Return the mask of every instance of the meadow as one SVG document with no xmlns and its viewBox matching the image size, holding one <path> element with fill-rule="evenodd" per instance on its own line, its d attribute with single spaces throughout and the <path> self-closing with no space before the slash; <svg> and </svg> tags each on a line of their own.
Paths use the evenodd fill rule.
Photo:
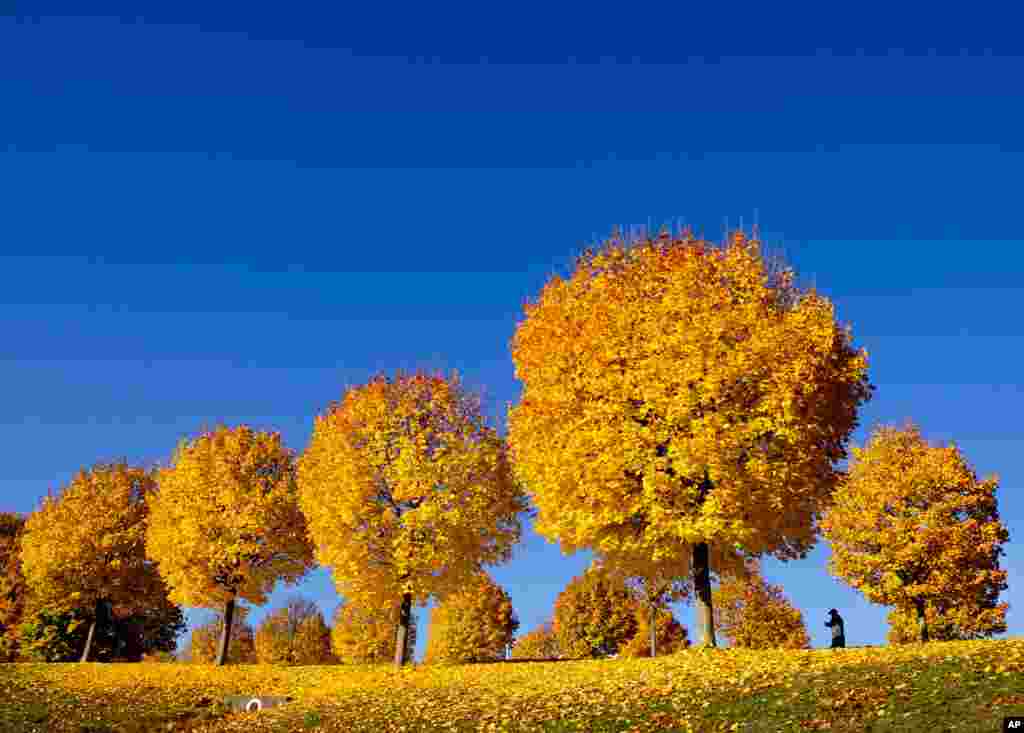
<svg viewBox="0 0 1024 733">
<path fill-rule="evenodd" d="M 1024 637 L 997 640 L 949 642 L 870 648 L 760 651 L 692 648 L 662 658 L 535 662 L 504 662 L 458 666 L 414 665 L 398 671 L 389 665 L 358 667 L 341 665 L 320 667 L 214 666 L 180 664 L 0 664 L 0 728 L 4 733 L 188 731 L 514 731 L 974 731 L 989 733 L 1000 730 L 1003 715 L 1024 715 Z M 294 699 L 285 705 L 251 713 L 229 712 L 220 701 L 232 694 L 283 695 Z"/>
</svg>

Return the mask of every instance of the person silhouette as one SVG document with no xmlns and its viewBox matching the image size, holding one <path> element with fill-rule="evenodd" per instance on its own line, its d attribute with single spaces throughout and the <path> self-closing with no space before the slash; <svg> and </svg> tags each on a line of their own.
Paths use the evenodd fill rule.
<svg viewBox="0 0 1024 733">
<path fill-rule="evenodd" d="M 832 631 L 832 639 L 831 648 L 845 648 L 845 642 L 844 623 L 842 618 L 835 608 L 829 610 L 829 620 L 825 622 L 825 627 L 831 627 Z"/>
</svg>

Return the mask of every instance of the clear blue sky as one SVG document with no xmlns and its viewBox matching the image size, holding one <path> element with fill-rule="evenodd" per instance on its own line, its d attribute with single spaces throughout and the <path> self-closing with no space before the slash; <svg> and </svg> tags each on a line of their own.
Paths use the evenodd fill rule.
<svg viewBox="0 0 1024 733">
<path fill-rule="evenodd" d="M 833 301 L 871 357 L 871 378 L 878 388 L 853 439 L 860 445 L 873 425 L 914 418 L 932 441 L 956 440 L 981 476 L 1001 474 L 1000 510 L 1009 530 L 1009 635 L 1024 633 L 1024 556 L 1019 543 L 1024 527 L 1024 391 L 1020 363 L 1024 353 L 1024 236 L 1019 231 L 1024 59 L 1009 57 L 1016 23 L 996 16 L 944 16 L 932 8 L 926 33 L 915 18 L 861 12 L 844 18 L 764 16 L 732 8 L 721 16 L 612 15 L 591 8 L 478 5 L 447 17 L 432 7 L 289 12 L 285 17 L 255 3 L 236 13 L 175 2 L 173 11 L 108 8 L 109 17 L 0 16 L 0 443 L 7 448 L 0 478 L 0 509 L 28 512 L 81 468 L 120 457 L 142 464 L 168 460 L 177 441 L 217 422 L 278 430 L 296 451 L 306 447 L 315 413 L 381 369 L 458 369 L 504 433 L 504 405 L 520 396 L 508 347 L 525 299 L 536 297 L 551 272 L 567 273 L 574 253 L 612 228 L 681 219 L 713 237 L 757 211 L 765 239 Z M 842 610 L 850 645 L 883 643 L 886 612 L 827 574 L 824 542 L 803 562 L 766 562 L 765 571 L 803 612 L 815 646 L 827 645 L 826 611 Z M 587 566 L 590 555 L 567 556 L 529 530 L 511 563 L 493 572 L 512 597 L 524 631 L 544 620 L 563 585 Z M 317 570 L 298 588 L 331 615 L 338 601 L 328 570 Z M 295 590 L 281 588 L 270 599 L 272 608 Z M 693 635 L 693 610 L 679 613 Z M 190 609 L 193 625 L 211 615 Z"/>
</svg>

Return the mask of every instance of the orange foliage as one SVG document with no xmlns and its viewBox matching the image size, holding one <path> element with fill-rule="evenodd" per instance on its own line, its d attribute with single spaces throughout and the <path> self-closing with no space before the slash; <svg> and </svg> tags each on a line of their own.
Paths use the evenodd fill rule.
<svg viewBox="0 0 1024 733">
<path fill-rule="evenodd" d="M 331 633 L 332 652 L 339 662 L 345 664 L 373 664 L 387 662 L 394 658 L 399 618 L 399 607 L 396 603 L 386 610 L 364 608 L 352 603 L 343 603 L 336 610 Z M 405 658 L 412 659 L 417 639 L 417 618 L 413 612 L 406 641 Z"/>
<path fill-rule="evenodd" d="M 362 607 L 386 609 L 401 601 L 402 607 L 425 606 L 431 596 L 442 597 L 471 582 L 478 568 L 507 561 L 521 533 L 520 515 L 527 507 L 525 495 L 511 477 L 504 441 L 483 420 L 478 399 L 463 391 L 457 378 L 400 374 L 392 381 L 379 376 L 365 385 L 347 390 L 341 402 L 316 418 L 313 436 L 298 465 L 301 500 L 320 563 L 331 568 L 339 594 Z"/>
<path fill-rule="evenodd" d="M 509 595 L 487 573 L 481 572 L 476 580 L 458 592 L 445 597 L 431 613 L 430 628 L 424 663 L 466 663 L 505 659 L 506 649 L 519 625 Z"/>
<path fill-rule="evenodd" d="M 753 649 L 807 649 L 811 644 L 802 615 L 783 595 L 781 587 L 767 583 L 760 573 L 759 562 L 749 561 L 744 575 L 733 576 L 723 579 L 714 595 L 714 609 L 716 624 L 733 647 Z"/>
<path fill-rule="evenodd" d="M 551 278 L 536 303 L 528 303 L 511 345 L 517 376 L 524 384 L 520 404 L 509 408 L 508 437 L 515 475 L 530 490 L 539 511 L 536 531 L 560 544 L 566 554 L 585 547 L 599 553 L 645 555 L 653 561 L 678 553 L 680 545 L 691 545 L 700 555 L 694 568 L 697 600 L 705 609 L 710 601 L 710 574 L 703 569 L 724 549 L 788 559 L 804 556 L 817 540 L 816 522 L 840 475 L 834 464 L 844 458 L 860 404 L 870 397 L 866 352 L 852 348 L 850 332 L 836 324 L 833 305 L 818 293 L 795 294 L 788 272 L 772 284 L 755 241 L 737 233 L 721 251 L 687 233 L 680 237 L 665 235 L 630 246 L 614 238 L 601 251 L 584 253 L 570 279 Z M 707 616 L 703 631 L 713 645 L 713 629 Z"/>
<path fill-rule="evenodd" d="M 278 433 L 256 432 L 244 425 L 233 429 L 220 427 L 178 447 L 173 465 L 158 472 L 158 491 L 150 497 L 151 514 L 145 546 L 171 590 L 171 598 L 182 605 L 211 608 L 225 607 L 239 598 L 260 606 L 278 581 L 296 584 L 313 565 L 312 548 L 307 537 L 305 518 L 298 506 L 293 452 L 283 446 Z"/>
<path fill-rule="evenodd" d="M 621 646 L 633 638 L 637 630 L 637 612 L 641 607 L 640 602 L 626 589 L 609 576 L 608 572 L 598 564 L 593 564 L 583 575 L 575 577 L 559 595 L 554 606 L 553 630 L 563 657 L 575 659 L 608 656 L 618 653 Z"/>
<path fill-rule="evenodd" d="M 513 642 L 511 655 L 513 659 L 549 660 L 560 658 L 560 651 L 557 637 L 554 632 L 552 622 L 548 621 L 544 623 L 527 633 L 515 638 Z"/>
<path fill-rule="evenodd" d="M 1008 604 L 997 604 L 998 593 L 1006 588 L 1006 572 L 998 567 L 1008 533 L 999 518 L 995 493 L 999 480 L 994 476 L 980 483 L 955 444 L 931 447 L 910 420 L 903 429 L 882 426 L 873 433 L 864 449 L 855 449 L 847 477 L 835 496 L 835 504 L 822 522 L 823 533 L 832 545 L 829 571 L 860 591 L 872 602 L 895 607 L 900 613 L 918 620 L 920 640 L 929 640 L 928 603 L 965 633 L 981 634 L 1001 626 Z"/>
</svg>

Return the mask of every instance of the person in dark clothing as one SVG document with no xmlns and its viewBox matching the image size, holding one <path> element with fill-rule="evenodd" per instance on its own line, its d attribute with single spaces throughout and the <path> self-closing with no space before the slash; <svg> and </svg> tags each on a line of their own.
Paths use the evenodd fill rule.
<svg viewBox="0 0 1024 733">
<path fill-rule="evenodd" d="M 832 639 L 831 648 L 845 648 L 845 642 L 844 623 L 842 618 L 839 614 L 837 610 L 833 608 L 829 613 L 829 620 L 825 622 L 825 627 L 831 627 L 832 631 Z"/>
</svg>

